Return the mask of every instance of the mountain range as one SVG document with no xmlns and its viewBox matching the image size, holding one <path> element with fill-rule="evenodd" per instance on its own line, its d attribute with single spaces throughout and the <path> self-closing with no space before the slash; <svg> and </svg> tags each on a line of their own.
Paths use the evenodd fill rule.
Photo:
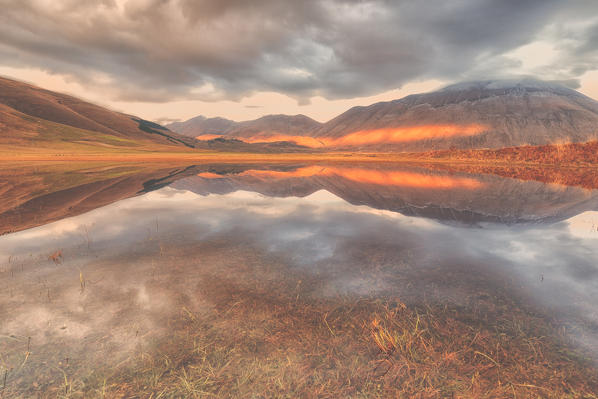
<svg viewBox="0 0 598 399">
<path fill-rule="evenodd" d="M 0 77 L 0 148 L 1 152 L 26 153 L 50 151 L 54 153 L 98 153 L 159 152 L 204 151 L 249 152 L 261 153 L 294 152 L 305 150 L 305 148 L 288 142 L 270 143 L 248 143 L 233 139 L 218 139 L 206 141 L 199 141 L 192 137 L 177 133 L 156 123 L 137 117 L 108 109 L 71 96 L 47 90 L 22 82 Z"/>
<path fill-rule="evenodd" d="M 554 144 L 558 143 L 591 141 L 598 139 L 598 102 L 574 90 L 560 84 L 525 78 L 523 79 L 478 81 L 455 84 L 434 92 L 412 95 L 397 100 L 365 106 L 354 107 L 325 123 L 319 123 L 303 115 L 270 115 L 252 121 L 236 122 L 220 118 L 197 117 L 184 122 L 178 122 L 166 126 L 172 130 L 188 136 L 209 139 L 216 137 L 237 138 L 250 142 L 286 140 L 314 148 L 323 147 L 338 150 L 406 151 L 415 152 L 449 149 L 495 148 L 513 146 Z"/>
<path fill-rule="evenodd" d="M 574 90 L 559 84 L 530 79 L 480 81 L 455 84 L 433 92 L 408 96 L 397 100 L 352 108 L 326 123 L 321 123 L 303 115 L 267 115 L 255 120 L 238 122 L 222 118 L 206 118 L 202 116 L 164 126 L 130 115 L 110 110 L 76 98 L 5 78 L 0 78 L 0 145 L 3 152 L 40 151 L 49 149 L 55 152 L 84 153 L 88 152 L 167 151 L 208 151 L 272 153 L 321 151 L 406 152 L 424 152 L 446 150 L 494 149 L 507 147 L 532 146 L 562 143 L 583 143 L 598 140 L 598 102 Z"/>
</svg>

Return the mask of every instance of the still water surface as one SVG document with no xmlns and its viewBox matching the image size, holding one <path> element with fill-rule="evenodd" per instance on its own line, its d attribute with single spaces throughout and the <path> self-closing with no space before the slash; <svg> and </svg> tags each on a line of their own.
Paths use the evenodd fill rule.
<svg viewBox="0 0 598 399">
<path fill-rule="evenodd" d="M 418 168 L 301 166 L 273 168 L 235 168 L 217 165 L 174 179 L 161 188 L 44 225 L 0 236 L 0 372 L 7 374 L 6 393 L 37 392 L 84 380 L 101 367 L 113 368 L 130 361 L 140 353 L 151 352 L 156 341 L 172 334 L 172 321 L 183 312 L 217 312 L 220 295 L 236 295 L 242 300 L 242 293 L 217 290 L 224 282 L 260 293 L 286 286 L 301 300 L 372 299 L 398 298 L 406 304 L 441 303 L 464 309 L 476 308 L 475 317 L 484 319 L 484 304 L 503 297 L 527 310 L 551 320 L 569 345 L 598 360 L 598 211 L 598 190 L 483 175 L 427 171 Z M 246 280 L 248 270 L 256 282 Z"/>
</svg>

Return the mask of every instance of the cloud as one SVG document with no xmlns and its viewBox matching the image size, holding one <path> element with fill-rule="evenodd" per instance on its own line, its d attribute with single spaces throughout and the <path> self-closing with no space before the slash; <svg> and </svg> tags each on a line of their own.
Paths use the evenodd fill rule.
<svg viewBox="0 0 598 399">
<path fill-rule="evenodd" d="M 521 62 L 504 55 L 543 36 L 564 38 L 554 43 L 565 56 L 554 74 L 544 68 L 549 78 L 568 79 L 577 78 L 595 65 L 598 25 L 590 23 L 598 8 L 594 3 L 582 0 L 567 2 L 552 0 L 507 1 L 489 0 L 432 1 L 422 2 L 371 0 L 311 0 L 297 1 L 255 0 L 250 2 L 241 0 L 91 0 L 83 2 L 72 0 L 0 0 L 0 65 L 14 67 L 37 67 L 81 83 L 115 101 L 236 100 L 256 92 L 266 91 L 287 94 L 304 103 L 314 96 L 336 99 L 371 95 L 401 86 L 411 81 L 425 79 L 455 80 L 516 70 Z"/>
</svg>

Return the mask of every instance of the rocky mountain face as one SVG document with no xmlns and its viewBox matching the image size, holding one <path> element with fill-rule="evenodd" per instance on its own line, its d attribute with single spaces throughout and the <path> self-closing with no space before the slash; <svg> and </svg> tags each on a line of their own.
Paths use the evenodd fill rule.
<svg viewBox="0 0 598 399">
<path fill-rule="evenodd" d="M 598 138 L 598 102 L 576 91 L 559 84 L 526 78 L 514 80 L 490 80 L 455 84 L 433 92 L 408 96 L 397 100 L 352 108 L 328 122 L 321 124 L 302 115 L 292 116 L 276 115 L 266 116 L 257 120 L 238 123 L 218 118 L 195 118 L 186 122 L 168 125 L 173 130 L 186 135 L 216 134 L 250 141 L 276 133 L 279 139 L 299 142 L 298 137 L 309 137 L 310 141 L 303 140 L 301 144 L 316 147 L 355 151 L 406 151 L 415 152 L 451 149 L 496 148 L 515 146 L 592 141 Z"/>
</svg>

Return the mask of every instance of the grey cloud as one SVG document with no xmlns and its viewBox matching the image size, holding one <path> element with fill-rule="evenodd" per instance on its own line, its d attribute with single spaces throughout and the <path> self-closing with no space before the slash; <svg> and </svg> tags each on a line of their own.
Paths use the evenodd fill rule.
<svg viewBox="0 0 598 399">
<path fill-rule="evenodd" d="M 596 15 L 594 3 L 581 0 L 566 3 L 555 0 L 504 1 L 492 0 L 435 1 L 423 2 L 368 0 L 243 1 L 239 0 L 108 0 L 36 2 L 29 0 L 0 0 L 0 65 L 40 67 L 52 73 L 65 74 L 114 100 L 166 101 L 179 99 L 236 100 L 255 91 L 273 91 L 288 94 L 303 102 L 317 94 L 331 99 L 373 94 L 398 87 L 412 80 L 433 78 L 450 80 L 489 75 L 517 68 L 517 61 L 505 57 L 505 53 L 534 40 L 550 26 L 567 31 L 569 19 L 584 21 Z M 575 47 L 566 51 L 570 67 L 564 67 L 548 78 L 575 79 L 594 65 L 598 30 L 595 26 L 572 34 Z"/>
</svg>

